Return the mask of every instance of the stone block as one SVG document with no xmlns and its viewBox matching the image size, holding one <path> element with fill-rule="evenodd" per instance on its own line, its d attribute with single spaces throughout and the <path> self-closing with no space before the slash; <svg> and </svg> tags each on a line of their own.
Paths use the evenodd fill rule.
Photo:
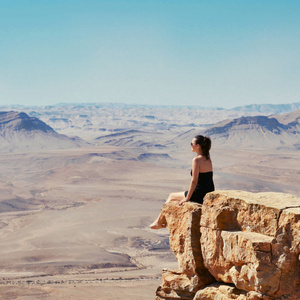
<svg viewBox="0 0 300 300">
<path fill-rule="evenodd" d="M 227 299 L 252 300 L 300 300 L 300 199 L 292 195 L 279 193 L 252 193 L 241 191 L 216 191 L 206 195 L 203 205 L 192 203 L 186 203 L 180 207 L 176 202 L 166 204 L 162 209 L 170 234 L 170 247 L 174 252 L 178 261 L 179 269 L 163 271 L 163 284 L 157 289 L 156 300 L 165 299 L 191 299 L 195 300 L 206 299 L 223 300 Z"/>
</svg>

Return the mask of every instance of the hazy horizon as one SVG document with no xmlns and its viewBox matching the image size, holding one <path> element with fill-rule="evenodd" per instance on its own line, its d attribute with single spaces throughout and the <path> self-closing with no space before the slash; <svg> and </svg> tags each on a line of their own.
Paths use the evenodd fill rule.
<svg viewBox="0 0 300 300">
<path fill-rule="evenodd" d="M 19 108 L 17 107 L 32 108 L 36 107 L 38 108 L 45 107 L 50 106 L 48 107 L 63 106 L 99 106 L 126 107 L 154 107 L 161 108 L 165 107 L 172 108 L 194 108 L 208 110 L 220 109 L 227 110 L 233 110 L 241 107 L 262 106 L 268 106 L 272 107 L 283 106 L 291 106 L 296 105 L 296 106 L 300 105 L 299 100 L 298 102 L 288 103 L 280 103 L 276 104 L 272 103 L 263 103 L 259 104 L 257 103 L 253 103 L 242 105 L 232 107 L 212 106 L 206 106 L 182 104 L 142 104 L 136 103 L 114 102 L 74 102 L 65 102 L 49 104 L 46 105 L 40 104 L 29 105 L 16 103 L 17 104 L 7 104 L 1 105 L 0 103 L 0 108 L 7 107 L 13 107 Z"/>
</svg>

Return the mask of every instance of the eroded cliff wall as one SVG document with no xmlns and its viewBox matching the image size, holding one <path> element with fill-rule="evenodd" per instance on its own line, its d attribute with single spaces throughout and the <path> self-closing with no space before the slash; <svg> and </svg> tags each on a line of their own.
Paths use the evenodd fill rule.
<svg viewBox="0 0 300 300">
<path fill-rule="evenodd" d="M 256 299 L 300 299 L 300 199 L 288 194 L 276 193 L 252 193 L 240 191 L 215 191 L 207 195 L 203 205 L 192 203 L 185 203 L 182 207 L 172 201 L 162 208 L 170 234 L 170 246 L 177 258 L 179 266 L 178 270 L 163 270 L 163 283 L 157 288 L 156 299 L 191 299 L 195 300 L 206 299 Z"/>
</svg>

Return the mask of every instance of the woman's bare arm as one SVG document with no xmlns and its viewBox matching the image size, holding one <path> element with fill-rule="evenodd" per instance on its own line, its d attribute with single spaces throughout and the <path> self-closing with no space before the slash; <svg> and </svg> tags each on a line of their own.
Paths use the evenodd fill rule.
<svg viewBox="0 0 300 300">
<path fill-rule="evenodd" d="M 190 199 L 196 187 L 198 182 L 199 170 L 199 159 L 195 158 L 194 157 L 192 164 L 192 176 L 189 188 L 188 193 L 185 199 L 184 199 L 179 202 L 179 206 L 180 205 L 185 202 L 188 202 Z"/>
</svg>

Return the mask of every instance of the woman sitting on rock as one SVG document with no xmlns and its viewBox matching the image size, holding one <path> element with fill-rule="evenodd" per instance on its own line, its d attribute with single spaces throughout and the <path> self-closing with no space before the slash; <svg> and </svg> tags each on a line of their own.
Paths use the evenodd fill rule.
<svg viewBox="0 0 300 300">
<path fill-rule="evenodd" d="M 186 202 L 190 201 L 202 204 L 204 196 L 209 192 L 214 191 L 213 174 L 213 170 L 212 163 L 209 152 L 211 147 L 211 142 L 210 138 L 201 135 L 197 135 L 191 142 L 191 150 L 198 155 L 193 159 L 192 163 L 192 167 L 191 174 L 192 177 L 188 191 L 176 192 L 170 194 L 166 202 L 167 203 L 171 201 L 178 201 L 178 204 L 181 205 Z M 156 220 L 150 225 L 150 228 L 155 229 L 165 228 L 166 224 L 164 223 L 164 219 L 161 213 Z"/>
</svg>

